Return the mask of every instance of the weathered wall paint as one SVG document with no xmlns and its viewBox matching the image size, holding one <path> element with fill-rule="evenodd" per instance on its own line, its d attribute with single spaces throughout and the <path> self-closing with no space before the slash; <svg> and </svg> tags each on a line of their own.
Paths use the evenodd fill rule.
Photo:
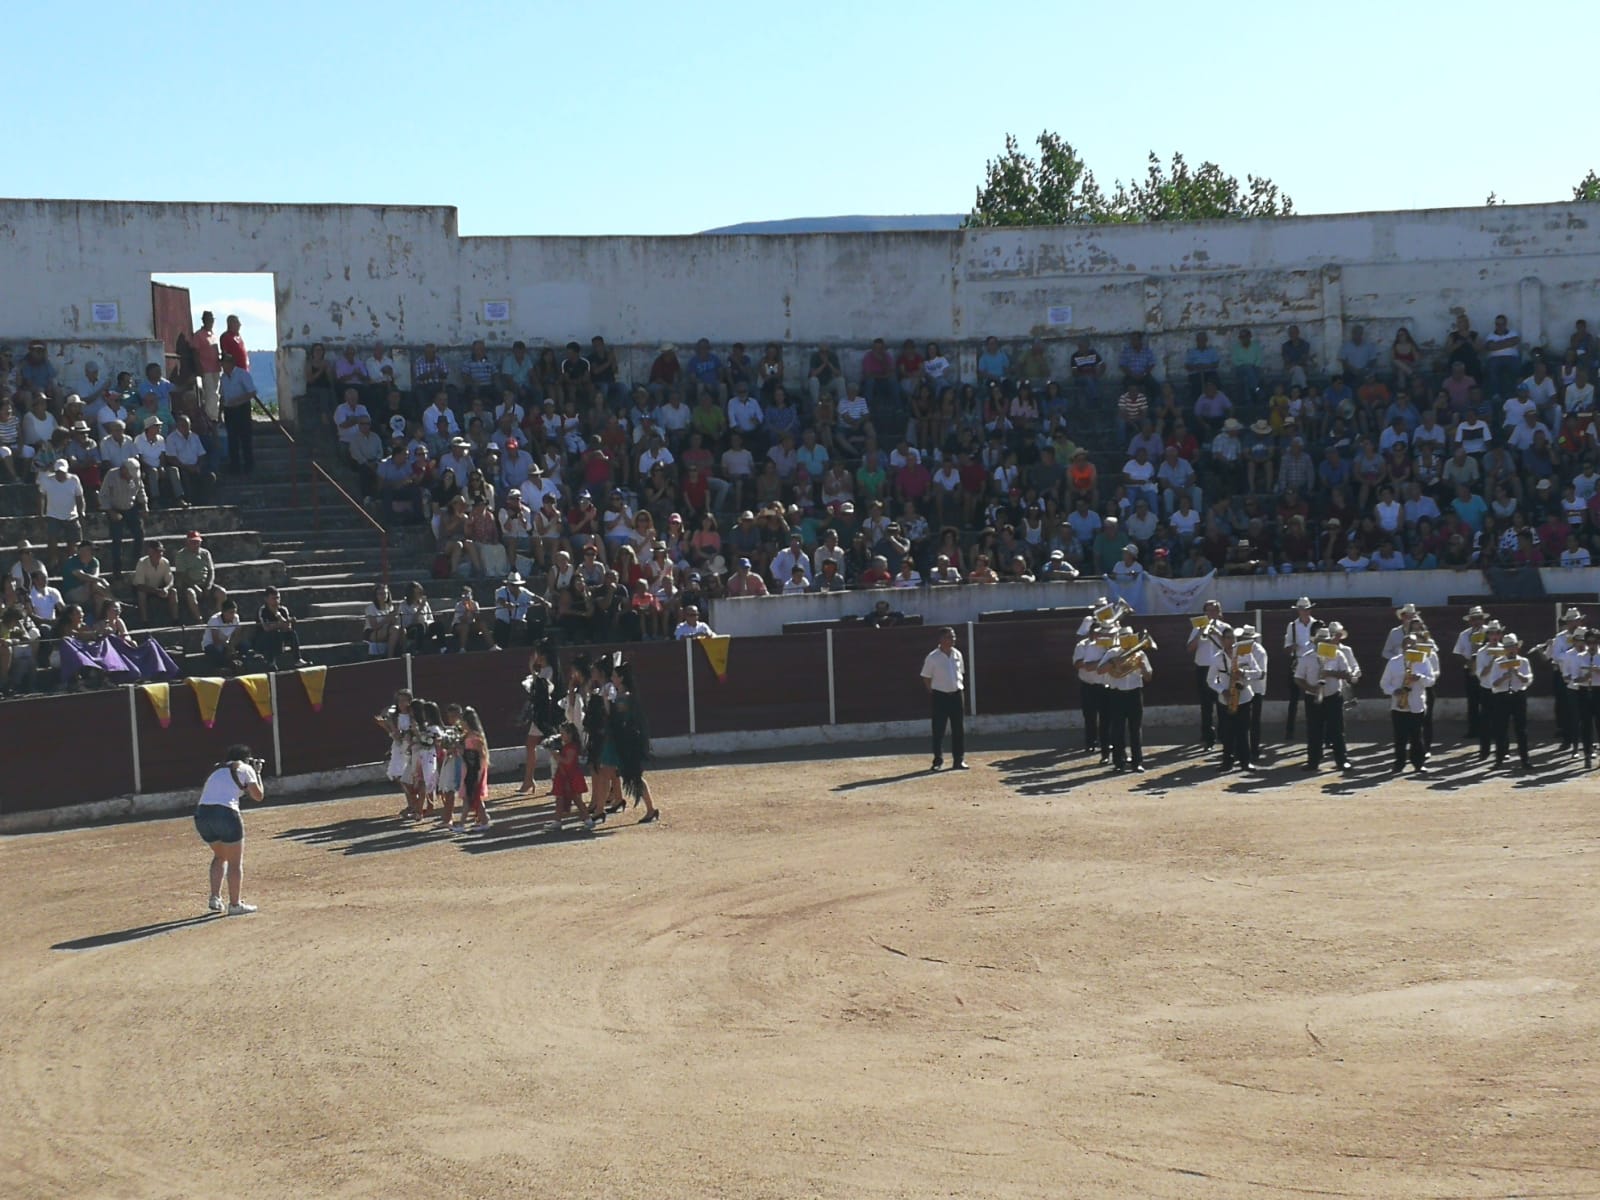
<svg viewBox="0 0 1600 1200">
<path fill-rule="evenodd" d="M 1174 368 L 1199 328 L 1219 333 L 1249 323 L 1272 361 L 1286 325 L 1298 323 L 1319 354 L 1359 321 L 1384 345 L 1402 323 L 1426 346 L 1441 339 L 1453 310 L 1464 309 L 1481 331 L 1497 311 L 1509 314 L 1528 342 L 1563 344 L 1577 317 L 1600 318 L 1593 295 L 1600 276 L 1600 205 L 1557 204 L 1165 225 L 736 237 L 459 237 L 454 208 L 0 200 L 0 271 L 11 285 L 0 290 L 0 339 L 39 337 L 66 344 L 114 343 L 127 350 L 152 336 L 148 282 L 155 271 L 275 272 L 281 346 L 288 350 L 314 341 L 464 346 L 477 336 L 502 347 L 519 337 L 539 345 L 602 333 L 625 352 L 624 369 L 641 370 L 659 341 L 783 342 L 795 367 L 818 338 L 839 343 L 848 367 L 872 336 L 956 342 L 969 369 L 973 344 L 990 332 L 1008 340 L 1042 334 L 1063 362 L 1073 333 L 1091 333 L 1110 356 L 1125 333 L 1141 329 Z M 93 326 L 88 307 L 110 299 L 122 306 L 119 326 Z M 298 355 L 286 353 L 279 391 L 293 395 Z M 1071 305 L 1072 325 L 1050 328 L 1045 312 L 1051 306 Z M 508 302 L 509 322 L 485 322 L 484 301 Z"/>
</svg>

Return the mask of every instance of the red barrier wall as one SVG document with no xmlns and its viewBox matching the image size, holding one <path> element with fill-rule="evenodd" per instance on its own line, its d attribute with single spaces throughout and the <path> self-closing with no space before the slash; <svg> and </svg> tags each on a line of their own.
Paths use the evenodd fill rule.
<svg viewBox="0 0 1600 1200">
<path fill-rule="evenodd" d="M 120 691 L 47 697 L 0 705 L 0 814 L 46 810 L 131 792 L 133 763 L 127 695 Z"/>
<path fill-rule="evenodd" d="M 301 680 L 293 674 L 278 675 L 278 699 L 284 774 L 303 774 L 327 771 L 355 764 L 388 760 L 389 741 L 372 719 L 391 704 L 394 692 L 405 686 L 406 674 L 404 660 L 378 660 L 328 669 L 321 711 L 313 711 Z"/>
<path fill-rule="evenodd" d="M 731 639 L 725 680 L 719 682 L 700 647 L 695 646 L 693 673 L 697 732 L 709 733 L 756 729 L 780 729 L 828 724 L 829 718 L 827 651 L 825 636 L 774 636 Z"/>
<path fill-rule="evenodd" d="M 133 742 L 126 691 L 113 691 L 33 699 L 0 707 L 0 815 L 90 802 L 133 792 Z M 732 640 L 726 681 L 719 683 L 698 646 L 693 651 L 695 728 L 700 734 L 828 724 L 827 642 L 820 636 L 775 636 Z M 283 773 L 298 775 L 381 761 L 388 745 L 372 721 L 407 679 L 404 660 L 365 662 L 328 670 L 322 711 L 313 712 L 300 679 L 291 673 L 278 676 L 278 711 Z M 992 715 L 1066 710 L 1079 704 L 1071 655 L 1081 614 L 1047 619 L 982 621 L 974 625 L 977 712 Z M 184 684 L 173 685 L 170 727 L 162 729 L 147 699 L 136 695 L 135 714 L 144 792 L 194 789 L 231 743 L 245 741 L 274 766 L 272 726 L 260 719 L 244 690 L 230 683 L 223 690 L 214 729 L 202 727 L 194 692 Z M 921 663 L 938 639 L 936 627 L 917 626 L 886 629 L 844 629 L 833 632 L 836 718 L 840 725 L 925 719 L 929 705 L 919 678 Z M 496 749 L 521 745 L 527 732 L 520 722 L 528 654 L 519 651 L 414 658 L 414 690 L 429 699 L 477 706 Z M 654 642 L 580 649 L 592 657 L 619 648 L 634 663 L 636 682 L 654 738 L 689 734 L 689 675 L 682 643 Z M 1192 705 L 1195 696 L 1186 616 L 1133 618 L 1132 625 L 1157 637 L 1148 705 Z M 1357 695 L 1373 699 L 1381 673 L 1380 648 L 1395 618 L 1387 607 L 1350 605 L 1315 610 L 1319 619 L 1344 623 L 1364 671 Z M 1462 694 L 1462 669 L 1450 650 L 1463 624 L 1464 604 L 1428 608 L 1422 613 L 1441 648 L 1441 697 Z M 1556 632 L 1555 603 L 1493 604 L 1484 605 L 1531 646 Z M 1286 698 L 1288 663 L 1281 645 L 1291 612 L 1265 613 L 1261 633 L 1271 661 L 1270 700 Z M 92 751 L 65 762 L 60 749 L 66 732 L 89 737 Z M 1551 669 L 1536 660 L 1536 695 L 1548 693 Z M 968 652 L 968 627 L 961 626 L 957 645 Z M 563 649 L 560 676 L 577 652 Z M 1243 625 L 1247 614 L 1234 613 L 1224 619 Z"/>
</svg>

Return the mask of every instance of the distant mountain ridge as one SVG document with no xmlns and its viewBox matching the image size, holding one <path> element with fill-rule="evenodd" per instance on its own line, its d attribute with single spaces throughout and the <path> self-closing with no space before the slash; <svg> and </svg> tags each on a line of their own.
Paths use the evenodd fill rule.
<svg viewBox="0 0 1600 1200">
<path fill-rule="evenodd" d="M 746 222 L 703 231 L 704 235 L 788 235 L 818 233 L 849 233 L 917 231 L 946 231 L 958 228 L 964 218 L 961 214 L 884 215 L 856 215 L 796 218 L 768 221 Z"/>
</svg>

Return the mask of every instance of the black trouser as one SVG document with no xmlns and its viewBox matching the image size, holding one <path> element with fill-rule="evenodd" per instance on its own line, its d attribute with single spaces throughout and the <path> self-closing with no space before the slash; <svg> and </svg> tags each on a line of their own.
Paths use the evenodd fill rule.
<svg viewBox="0 0 1600 1200">
<path fill-rule="evenodd" d="M 1142 688 L 1120 690 L 1107 687 L 1105 691 L 1105 706 L 1109 720 L 1106 733 L 1106 740 L 1117 768 L 1122 769 L 1129 765 L 1142 767 L 1142 733 L 1143 699 Z"/>
<path fill-rule="evenodd" d="M 1423 715 L 1423 724 L 1422 735 L 1425 752 L 1431 754 L 1434 736 L 1433 720 L 1435 705 L 1435 690 L 1432 686 L 1425 689 L 1425 707 Z"/>
<path fill-rule="evenodd" d="M 1510 736 L 1514 729 L 1521 764 L 1525 767 L 1531 766 L 1527 734 L 1527 691 L 1494 693 L 1492 703 L 1496 765 L 1502 765 L 1508 753 Z"/>
<path fill-rule="evenodd" d="M 253 448 L 253 431 L 249 403 L 223 407 L 223 417 L 228 440 L 229 469 L 235 472 L 253 470 L 254 465 Z"/>
<path fill-rule="evenodd" d="M 1313 769 L 1319 767 L 1324 753 L 1325 737 L 1324 711 L 1328 701 L 1307 695 L 1304 697 L 1306 712 L 1306 738 L 1307 756 L 1306 765 Z"/>
<path fill-rule="evenodd" d="M 1486 706 L 1483 690 L 1469 663 L 1465 694 L 1467 715 L 1467 735 L 1468 739 L 1481 737 L 1483 725 L 1487 724 L 1482 714 Z"/>
<path fill-rule="evenodd" d="M 1264 694 L 1255 696 L 1250 703 L 1249 726 L 1250 754 L 1252 762 L 1259 762 L 1261 758 L 1261 720 L 1264 707 Z"/>
<path fill-rule="evenodd" d="M 1345 700 L 1341 691 L 1321 699 L 1321 724 L 1323 745 L 1331 750 L 1335 762 L 1342 769 L 1348 765 L 1348 751 L 1345 732 Z"/>
<path fill-rule="evenodd" d="M 1563 747 L 1572 747 L 1577 742 L 1577 722 L 1572 690 L 1568 687 L 1558 663 L 1553 679 L 1553 691 L 1556 725 Z"/>
<path fill-rule="evenodd" d="M 964 759 L 963 692 L 945 692 L 936 690 L 931 693 L 932 706 L 931 716 L 932 750 L 935 762 L 942 762 L 942 746 L 946 725 L 950 726 L 950 738 L 953 764 L 961 764 Z"/>
<path fill-rule="evenodd" d="M 1425 753 L 1422 736 L 1423 714 L 1395 709 L 1391 709 L 1394 749 L 1393 770 L 1402 771 L 1408 757 L 1415 768 L 1423 768 L 1425 761 Z"/>
<path fill-rule="evenodd" d="M 1225 770 L 1236 764 L 1247 769 L 1251 764 L 1249 731 L 1250 725 L 1250 711 L 1248 703 L 1241 703 L 1237 712 L 1229 712 L 1225 700 L 1216 705 L 1217 736 L 1223 751 L 1222 764 Z"/>
<path fill-rule="evenodd" d="M 1202 744 L 1209 749 L 1216 740 L 1215 724 L 1218 705 L 1217 693 L 1208 684 L 1209 667 L 1196 665 L 1194 669 L 1200 709 L 1201 737 Z"/>
<path fill-rule="evenodd" d="M 291 650 L 297 660 L 301 657 L 301 648 L 297 633 L 294 628 L 284 630 L 259 630 L 255 639 L 255 646 L 259 654 L 270 661 L 276 661 L 285 649 Z"/>
<path fill-rule="evenodd" d="M 111 544 L 112 571 L 114 575 L 121 575 L 123 571 L 122 551 L 124 540 L 132 540 L 132 561 L 136 564 L 142 553 L 143 536 L 141 511 L 135 508 L 122 512 L 120 519 L 112 519 L 108 516 Z"/>
<path fill-rule="evenodd" d="M 1569 689 L 1575 711 L 1577 740 L 1582 741 L 1586 764 L 1592 763 L 1597 736 L 1600 731 L 1600 689 L 1578 686 Z"/>
<path fill-rule="evenodd" d="M 1285 734 L 1286 740 L 1293 740 L 1297 709 L 1303 698 L 1306 704 L 1308 724 L 1311 719 L 1312 706 L 1318 702 L 1309 696 L 1303 696 L 1295 676 L 1296 663 L 1290 662 L 1288 669 L 1288 687 L 1289 695 Z"/>
<path fill-rule="evenodd" d="M 520 620 L 503 620 L 495 619 L 493 629 L 493 639 L 495 644 L 503 649 L 508 645 L 524 643 L 527 639 L 527 626 L 525 622 Z"/>
<path fill-rule="evenodd" d="M 1107 749 L 1103 736 L 1106 724 L 1105 699 L 1109 689 L 1104 684 L 1080 682 L 1081 705 L 1087 750 L 1092 751 L 1098 748 Z"/>
</svg>

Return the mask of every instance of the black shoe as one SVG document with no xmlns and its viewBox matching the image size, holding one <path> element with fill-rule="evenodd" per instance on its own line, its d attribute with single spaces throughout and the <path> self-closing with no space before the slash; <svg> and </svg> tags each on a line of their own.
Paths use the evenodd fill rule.
<svg viewBox="0 0 1600 1200">
<path fill-rule="evenodd" d="M 943 765 L 943 761 L 942 758 L 934 758 L 929 769 L 932 771 L 937 771 L 941 769 Z"/>
<path fill-rule="evenodd" d="M 1302 765 L 1301 770 L 1307 772 L 1315 772 L 1319 770 L 1319 765 L 1308 763 Z"/>
<path fill-rule="evenodd" d="M 638 820 L 637 824 L 641 824 L 652 823 L 658 820 L 660 816 L 660 809 L 654 809 Z"/>
<path fill-rule="evenodd" d="M 952 770 L 962 771 L 970 770 L 970 766 L 963 761 L 957 761 L 952 764 Z"/>
</svg>

